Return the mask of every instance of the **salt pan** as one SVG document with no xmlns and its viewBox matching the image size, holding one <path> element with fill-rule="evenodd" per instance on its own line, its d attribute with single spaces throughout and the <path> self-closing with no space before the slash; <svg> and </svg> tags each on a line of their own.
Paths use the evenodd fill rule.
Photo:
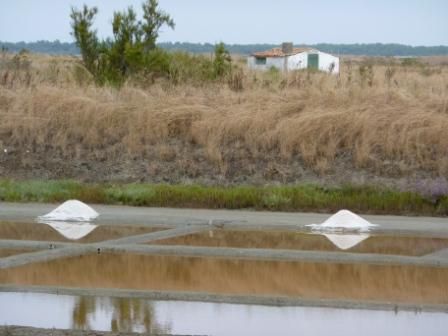
<svg viewBox="0 0 448 336">
<path fill-rule="evenodd" d="M 84 203 L 77 200 L 70 200 L 65 202 L 55 209 L 49 213 L 45 215 L 37 217 L 39 220 L 62 221 L 76 221 L 87 222 L 92 220 L 99 216 L 97 212 L 89 206 Z"/>
<path fill-rule="evenodd" d="M 364 219 L 348 210 L 340 210 L 335 214 L 328 218 L 327 220 L 320 224 L 311 224 L 306 226 L 312 227 L 313 230 L 324 231 L 337 231 L 344 230 L 365 231 L 369 231 L 370 228 L 378 225 L 373 224 Z"/>
</svg>

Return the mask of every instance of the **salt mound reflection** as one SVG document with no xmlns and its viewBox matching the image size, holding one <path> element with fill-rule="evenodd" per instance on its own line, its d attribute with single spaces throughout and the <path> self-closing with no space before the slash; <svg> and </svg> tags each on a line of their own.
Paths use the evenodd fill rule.
<svg viewBox="0 0 448 336">
<path fill-rule="evenodd" d="M 74 222 L 54 221 L 47 221 L 39 220 L 39 223 L 49 225 L 59 233 L 66 238 L 70 240 L 78 240 L 86 236 L 90 233 L 98 226 L 89 223 L 81 222 L 72 223 Z"/>
<path fill-rule="evenodd" d="M 371 236 L 367 234 L 348 235 L 344 234 L 324 234 L 324 236 L 328 239 L 336 246 L 340 249 L 342 250 L 346 250 L 351 248 L 357 245 Z"/>
</svg>

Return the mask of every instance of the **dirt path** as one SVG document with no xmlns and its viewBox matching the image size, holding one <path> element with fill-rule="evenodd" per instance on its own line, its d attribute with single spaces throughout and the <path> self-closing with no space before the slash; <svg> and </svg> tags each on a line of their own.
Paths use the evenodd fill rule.
<svg viewBox="0 0 448 336">
<path fill-rule="evenodd" d="M 139 336 L 146 335 L 141 333 L 115 332 L 107 332 L 84 330 L 73 330 L 51 329 L 35 328 L 31 327 L 13 326 L 0 326 L 0 336 L 120 336 Z M 179 336 L 181 335 L 163 334 L 150 334 L 153 336 Z"/>
<path fill-rule="evenodd" d="M 223 224 L 227 228 L 235 227 L 242 228 L 266 228 L 304 229 L 306 224 L 320 223 L 327 219 L 331 214 L 253 211 L 241 210 L 224 210 L 190 209 L 135 207 L 124 206 L 92 205 L 100 215 L 95 224 L 121 225 L 126 224 L 179 226 L 199 224 Z M 388 216 L 361 215 L 370 222 L 380 225 L 371 232 L 394 233 L 443 237 L 448 237 L 448 218 L 423 217 Z M 16 203 L 0 203 L 0 221 L 34 221 L 37 216 L 45 214 L 55 208 L 56 204 Z"/>
</svg>

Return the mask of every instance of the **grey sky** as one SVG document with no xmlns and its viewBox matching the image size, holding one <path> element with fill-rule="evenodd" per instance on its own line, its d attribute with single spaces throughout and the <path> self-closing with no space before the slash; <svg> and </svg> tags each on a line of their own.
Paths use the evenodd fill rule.
<svg viewBox="0 0 448 336">
<path fill-rule="evenodd" d="M 309 44 L 322 42 L 335 43 L 398 43 L 414 45 L 448 45 L 448 0 L 276 0 L 159 0 L 160 6 L 171 15 L 176 23 L 176 28 L 173 32 L 165 27 L 158 41 L 204 42 L 249 43 L 277 43 L 284 41 Z M 110 35 L 110 21 L 114 10 L 121 10 L 131 5 L 140 11 L 141 0 L 0 0 L 0 40 L 13 42 L 20 41 L 52 40 L 71 41 L 69 15 L 71 6 L 81 7 L 83 3 L 100 8 L 96 22 L 96 27 L 102 37 Z"/>
</svg>

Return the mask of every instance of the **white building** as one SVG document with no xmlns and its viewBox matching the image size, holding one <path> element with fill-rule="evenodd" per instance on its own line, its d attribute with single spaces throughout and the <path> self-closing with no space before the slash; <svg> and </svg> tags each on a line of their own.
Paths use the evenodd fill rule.
<svg viewBox="0 0 448 336">
<path fill-rule="evenodd" d="M 293 48 L 292 43 L 283 43 L 281 48 L 274 48 L 270 50 L 254 53 L 248 57 L 247 62 L 249 68 L 257 70 L 267 70 L 274 67 L 282 71 L 298 70 L 303 69 L 313 69 L 327 72 L 335 74 L 339 74 L 339 58 L 329 54 L 310 48 Z"/>
</svg>

